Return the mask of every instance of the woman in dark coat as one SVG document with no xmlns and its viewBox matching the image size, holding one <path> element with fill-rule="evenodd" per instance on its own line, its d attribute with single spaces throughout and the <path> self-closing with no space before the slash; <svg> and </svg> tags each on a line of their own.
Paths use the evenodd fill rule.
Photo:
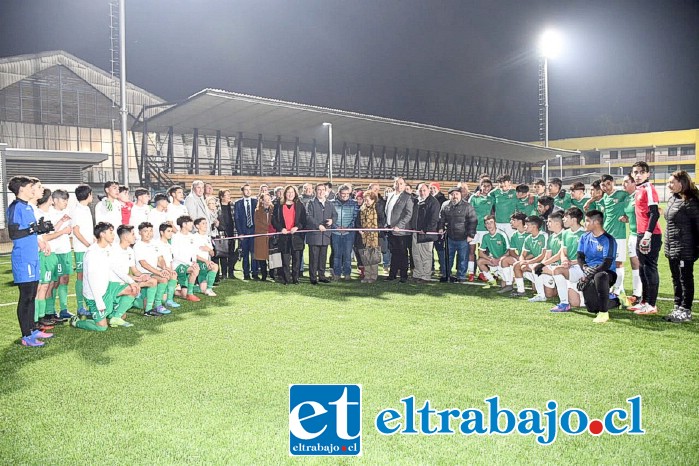
<svg viewBox="0 0 699 466">
<path fill-rule="evenodd" d="M 304 234 L 295 233 L 296 231 L 305 229 L 306 221 L 306 211 L 299 199 L 295 186 L 290 185 L 285 188 L 282 199 L 279 203 L 275 205 L 272 217 L 272 223 L 275 229 L 282 234 L 278 235 L 278 243 L 282 258 L 282 271 L 284 284 L 290 283 L 299 284 L 300 260 L 305 245 Z"/>
<path fill-rule="evenodd" d="M 259 195 L 256 210 L 255 208 L 254 217 L 255 234 L 266 234 L 276 232 L 271 224 L 271 219 L 273 207 L 271 197 L 269 193 L 263 193 Z M 269 236 L 258 236 L 254 238 L 254 258 L 258 264 L 258 267 L 261 272 L 261 278 L 263 281 L 267 279 L 268 272 L 267 265 L 267 260 L 269 256 Z"/>
<path fill-rule="evenodd" d="M 234 236 L 235 232 L 233 212 L 233 204 L 231 201 L 231 195 L 229 190 L 220 190 L 218 196 L 220 203 L 220 211 L 218 217 L 218 229 L 220 236 L 226 237 L 230 237 Z M 235 239 L 227 240 L 228 248 L 226 253 L 220 252 L 217 256 L 219 263 L 219 268 L 222 278 L 234 278 L 234 268 L 236 263 L 235 254 Z"/>
<path fill-rule="evenodd" d="M 692 321 L 691 309 L 694 296 L 694 284 L 693 271 L 694 263 L 699 257 L 699 191 L 686 171 L 676 171 L 668 178 L 667 189 L 672 192 L 665 213 L 667 225 L 665 243 L 665 254 L 668 259 L 672 276 L 674 292 L 674 310 L 663 319 L 667 321 L 677 323 L 686 323 Z"/>
</svg>

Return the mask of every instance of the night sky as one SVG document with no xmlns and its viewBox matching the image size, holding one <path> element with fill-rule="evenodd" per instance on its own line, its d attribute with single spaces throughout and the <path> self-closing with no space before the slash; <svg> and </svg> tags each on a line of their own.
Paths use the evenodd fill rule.
<svg viewBox="0 0 699 466">
<path fill-rule="evenodd" d="M 699 128 L 699 1 L 643 1 L 372 0 L 126 0 L 127 80 L 167 100 L 176 101 L 208 87 L 430 124 L 524 141 L 538 140 L 538 62 L 536 51 L 538 36 L 548 26 L 554 26 L 565 38 L 563 53 L 549 64 L 551 139 L 611 133 Z M 4 0 L 0 1 L 0 57 L 61 49 L 109 71 L 109 9 L 107 0 Z"/>
</svg>

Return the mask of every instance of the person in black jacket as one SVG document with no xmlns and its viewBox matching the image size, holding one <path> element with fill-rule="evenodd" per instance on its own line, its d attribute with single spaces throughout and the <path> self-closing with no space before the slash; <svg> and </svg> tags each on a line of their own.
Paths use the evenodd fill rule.
<svg viewBox="0 0 699 466">
<path fill-rule="evenodd" d="M 282 234 L 278 236 L 278 243 L 282 258 L 282 280 L 285 285 L 289 283 L 298 284 L 300 271 L 300 257 L 303 252 L 305 244 L 304 234 L 295 232 L 304 229 L 307 222 L 306 210 L 300 201 L 295 187 L 290 185 L 285 188 L 281 201 L 275 205 L 272 217 L 272 223 L 275 229 Z"/>
<path fill-rule="evenodd" d="M 693 271 L 694 263 L 699 257 L 699 191 L 686 171 L 675 171 L 668 179 L 667 187 L 672 192 L 672 196 L 669 200 L 665 214 L 667 225 L 665 247 L 665 254 L 668 259 L 672 276 L 674 292 L 674 310 L 663 318 L 667 321 L 677 323 L 686 323 L 692 321 L 691 309 L 694 296 L 694 284 Z"/>
<path fill-rule="evenodd" d="M 435 197 L 430 194 L 430 189 L 426 183 L 420 183 L 417 190 L 418 194 L 418 199 L 413 211 L 413 224 L 412 229 L 424 232 L 436 232 L 438 225 L 441 206 Z M 433 242 L 438 238 L 438 234 L 433 234 L 413 233 L 412 244 L 412 248 L 414 260 L 413 279 L 422 282 L 426 282 L 431 281 L 433 254 Z"/>
<path fill-rule="evenodd" d="M 469 244 L 475 236 L 477 224 L 477 217 L 474 209 L 472 205 L 462 200 L 462 191 L 460 187 L 456 187 L 449 190 L 450 202 L 443 204 L 440 211 L 439 230 L 440 234 L 446 231 L 447 235 L 447 245 L 448 253 L 447 270 L 451 270 L 456 256 L 457 258 L 457 275 L 454 281 L 460 281 L 465 282 L 469 248 Z"/>
<path fill-rule="evenodd" d="M 234 212 L 231 194 L 229 190 L 221 190 L 218 195 L 221 207 L 218 219 L 219 222 L 218 229 L 221 235 L 225 237 L 232 237 L 235 233 Z M 235 246 L 236 242 L 233 238 L 228 240 L 221 240 L 227 242 L 227 252 L 218 252 L 217 257 L 219 261 L 219 268 L 222 278 L 234 278 L 234 269 L 236 262 L 236 250 Z"/>
</svg>

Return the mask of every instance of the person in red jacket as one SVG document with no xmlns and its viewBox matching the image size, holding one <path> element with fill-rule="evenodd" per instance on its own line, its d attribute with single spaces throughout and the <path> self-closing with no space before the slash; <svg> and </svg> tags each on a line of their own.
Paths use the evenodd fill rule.
<svg viewBox="0 0 699 466">
<path fill-rule="evenodd" d="M 660 215 L 658 204 L 659 199 L 656 189 L 649 180 L 650 174 L 650 168 L 647 162 L 635 162 L 632 168 L 632 174 L 636 182 L 635 210 L 637 222 L 637 254 L 640 264 L 640 272 L 643 289 L 641 301 L 628 309 L 639 315 L 656 314 L 658 311 L 656 305 L 659 284 L 658 263 L 659 254 L 662 244 L 662 232 L 658 222 Z"/>
</svg>

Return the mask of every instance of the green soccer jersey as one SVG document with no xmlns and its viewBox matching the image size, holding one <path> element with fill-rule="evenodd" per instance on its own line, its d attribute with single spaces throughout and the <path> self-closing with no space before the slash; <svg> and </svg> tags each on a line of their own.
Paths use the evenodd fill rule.
<svg viewBox="0 0 699 466">
<path fill-rule="evenodd" d="M 498 259 L 504 256 L 507 252 L 509 248 L 509 242 L 505 234 L 500 231 L 496 231 L 495 235 L 487 234 L 482 238 L 480 249 L 487 252 L 490 257 Z"/>
<path fill-rule="evenodd" d="M 563 230 L 557 234 L 551 233 L 548 238 L 547 241 L 546 249 L 550 251 L 552 256 L 556 255 L 561 250 L 562 244 L 562 235 L 565 230 Z M 556 265 L 560 263 L 560 259 L 556 262 L 552 265 Z"/>
<path fill-rule="evenodd" d="M 591 199 L 587 196 L 584 196 L 583 198 L 579 200 L 575 200 L 575 199 L 571 197 L 571 206 L 579 208 L 582 212 L 585 212 L 584 206 L 589 199 Z"/>
<path fill-rule="evenodd" d="M 592 201 L 589 206 L 587 210 L 584 210 L 584 212 L 595 210 L 602 210 L 602 207 L 601 200 L 599 201 Z"/>
<path fill-rule="evenodd" d="M 635 209 L 635 195 L 629 195 L 627 201 L 624 211 L 624 214 L 628 217 L 628 221 L 630 234 L 635 235 L 637 234 L 636 216 Z"/>
<path fill-rule="evenodd" d="M 615 190 L 611 196 L 605 194 L 600 202 L 604 213 L 604 223 L 603 227 L 606 232 L 616 239 L 626 239 L 626 225 L 619 221 L 619 217 L 623 216 L 627 205 L 628 195 L 625 190 Z"/>
<path fill-rule="evenodd" d="M 537 208 L 538 200 L 538 196 L 534 196 L 530 205 L 529 197 L 522 199 L 517 199 L 517 202 L 515 210 L 518 212 L 521 212 L 528 216 L 538 215 Z"/>
<path fill-rule="evenodd" d="M 496 223 L 509 223 L 511 215 L 515 212 L 517 203 L 516 190 L 513 188 L 507 191 L 504 191 L 499 188 L 491 191 L 490 196 L 493 198 L 495 211 Z"/>
<path fill-rule="evenodd" d="M 509 239 L 509 245 L 510 243 L 509 249 L 514 249 L 518 256 L 521 255 L 525 239 L 529 236 L 528 232 L 521 233 L 516 229 Z"/>
<path fill-rule="evenodd" d="M 472 195 L 469 202 L 473 205 L 477 218 L 477 231 L 486 231 L 486 229 L 484 221 L 484 217 L 492 214 L 493 207 L 494 203 L 494 199 L 489 195 Z"/>
<path fill-rule="evenodd" d="M 530 235 L 525 239 L 523 249 L 535 257 L 539 256 L 545 248 L 547 240 L 546 236 L 543 232 L 539 232 L 539 234 L 535 237 Z"/>
<path fill-rule="evenodd" d="M 568 260 L 573 261 L 577 260 L 578 243 L 580 239 L 585 233 L 585 229 L 581 227 L 576 231 L 574 232 L 569 229 L 563 231 L 562 242 L 566 250 L 566 253 Z"/>
<path fill-rule="evenodd" d="M 571 203 L 572 199 L 570 194 L 569 192 L 565 192 L 563 196 L 560 196 L 560 192 L 558 195 L 554 196 L 554 205 L 566 210 L 571 207 Z"/>
</svg>

